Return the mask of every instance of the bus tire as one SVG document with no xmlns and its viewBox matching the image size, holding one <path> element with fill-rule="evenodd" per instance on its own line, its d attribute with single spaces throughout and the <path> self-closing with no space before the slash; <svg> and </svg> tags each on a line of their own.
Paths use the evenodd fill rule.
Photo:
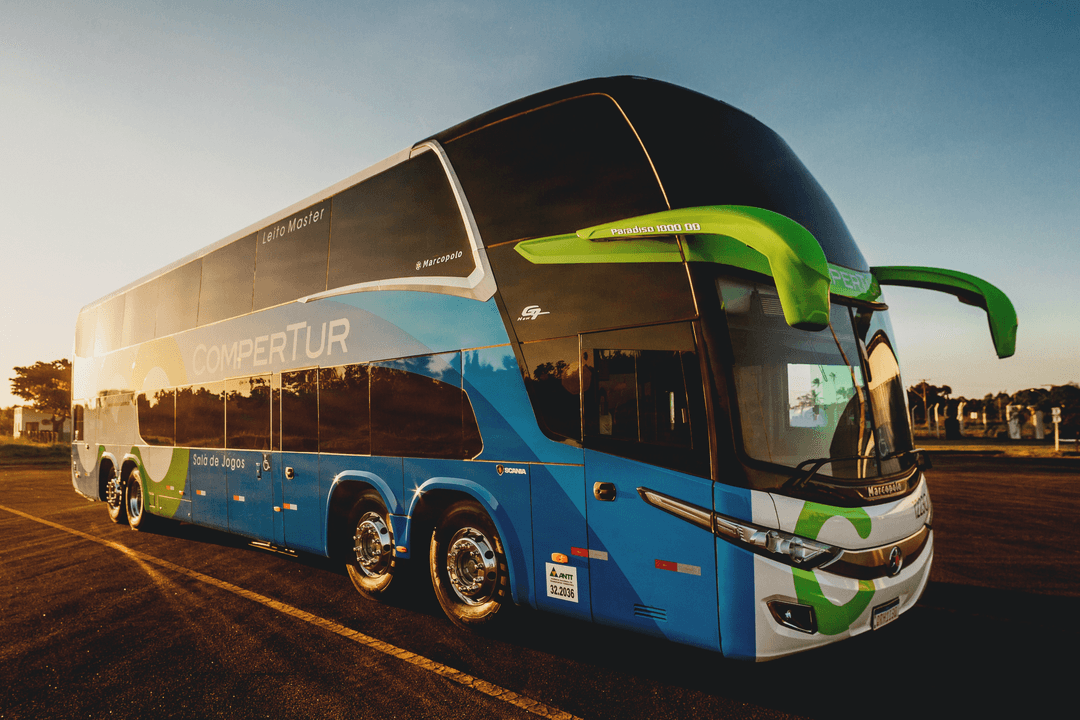
<svg viewBox="0 0 1080 720">
<path fill-rule="evenodd" d="M 112 522 L 118 524 L 123 524 L 127 522 L 127 518 L 125 507 L 124 486 L 121 482 L 119 477 L 116 473 L 115 469 L 111 469 L 111 474 L 105 486 L 105 501 L 109 517 Z"/>
<path fill-rule="evenodd" d="M 429 567 L 435 594 L 445 613 L 454 624 L 467 629 L 490 625 L 495 622 L 504 606 L 509 603 L 509 586 L 507 564 L 502 543 L 494 525 L 482 507 L 473 500 L 455 502 L 445 510 L 432 535 L 429 551 Z"/>
<path fill-rule="evenodd" d="M 135 530 L 146 529 L 149 523 L 149 514 L 146 510 L 143 500 L 143 483 L 138 468 L 131 470 L 127 482 L 123 485 L 124 507 L 130 529 Z"/>
<path fill-rule="evenodd" d="M 387 598 L 398 566 L 392 528 L 386 507 L 378 493 L 369 489 L 361 495 L 350 513 L 346 568 L 351 581 L 360 595 L 368 599 L 377 601 Z"/>
</svg>

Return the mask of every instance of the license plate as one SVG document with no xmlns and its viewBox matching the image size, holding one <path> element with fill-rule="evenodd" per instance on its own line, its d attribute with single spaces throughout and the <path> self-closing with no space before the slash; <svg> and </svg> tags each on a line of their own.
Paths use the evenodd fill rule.
<svg viewBox="0 0 1080 720">
<path fill-rule="evenodd" d="M 873 609 L 872 620 L 872 630 L 880 629 L 894 620 L 900 615 L 900 603 L 899 598 L 895 598 L 889 602 L 878 606 Z"/>
</svg>

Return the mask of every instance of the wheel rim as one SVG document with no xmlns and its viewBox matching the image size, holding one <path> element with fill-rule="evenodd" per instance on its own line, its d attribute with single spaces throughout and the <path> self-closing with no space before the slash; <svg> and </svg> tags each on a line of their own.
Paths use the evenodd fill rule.
<svg viewBox="0 0 1080 720">
<path fill-rule="evenodd" d="M 127 501 L 127 508 L 129 517 L 137 519 L 141 516 L 142 503 L 141 492 L 141 486 L 136 483 L 132 483 Z"/>
<path fill-rule="evenodd" d="M 468 605 L 480 605 L 492 597 L 497 582 L 497 561 L 492 542 L 480 531 L 474 528 L 466 527 L 457 531 L 451 539 L 447 556 L 447 570 L 451 586 L 456 594 Z"/>
<path fill-rule="evenodd" d="M 370 577 L 377 577 L 383 574 L 388 566 L 392 548 L 392 536 L 388 528 L 380 515 L 374 512 L 368 512 L 359 519 L 354 536 L 354 552 L 359 569 L 366 575 Z"/>
<path fill-rule="evenodd" d="M 106 488 L 106 501 L 110 508 L 117 509 L 121 507 L 123 502 L 120 484 L 118 478 L 114 477 L 108 481 Z"/>
</svg>

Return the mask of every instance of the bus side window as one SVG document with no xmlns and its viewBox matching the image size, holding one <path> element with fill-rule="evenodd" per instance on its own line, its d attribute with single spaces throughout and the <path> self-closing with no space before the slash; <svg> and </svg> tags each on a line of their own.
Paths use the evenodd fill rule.
<svg viewBox="0 0 1080 720">
<path fill-rule="evenodd" d="M 466 277 L 476 268 L 472 251 L 461 214 L 445 173 L 435 153 L 428 151 L 374 176 L 334 196 L 329 256 L 328 289 L 369 281 L 417 276 L 443 276 Z"/>
<path fill-rule="evenodd" d="M 371 435 L 369 389 L 369 366 L 362 364 L 346 365 L 319 369 L 319 452 L 367 455 L 371 454 Z"/>
<path fill-rule="evenodd" d="M 94 339 L 94 351 L 91 355 L 101 355 L 120 348 L 122 337 L 124 311 L 126 302 L 124 295 L 118 295 L 105 302 L 95 310 L 96 327 L 93 335 Z"/>
<path fill-rule="evenodd" d="M 202 258 L 201 281 L 198 298 L 198 325 L 202 326 L 221 320 L 252 312 L 252 300 L 255 265 L 255 234 L 251 234 L 214 251 Z"/>
<path fill-rule="evenodd" d="M 225 401 L 226 409 L 226 448 L 250 450 L 270 450 L 270 376 L 264 375 L 227 380 Z"/>
<path fill-rule="evenodd" d="M 706 476 L 709 472 L 707 433 L 705 426 L 704 393 L 691 325 L 685 323 L 605 332 L 582 336 L 582 359 L 589 382 L 583 392 L 583 427 L 586 447 L 617 455 Z"/>
<path fill-rule="evenodd" d="M 85 404 L 79 403 L 74 406 L 73 431 L 73 435 L 72 440 L 77 442 L 85 439 Z"/>
<path fill-rule="evenodd" d="M 520 347 L 527 367 L 523 370 L 524 382 L 541 429 L 548 435 L 560 440 L 568 439 L 581 442 L 581 413 L 580 398 L 582 365 L 580 361 L 578 336 L 552 340 L 526 343 Z"/>
<path fill-rule="evenodd" d="M 253 299 L 253 308 L 257 310 L 292 301 L 304 296 L 325 291 L 330 231 L 330 201 L 326 200 L 260 230 L 257 234 Z"/>
<path fill-rule="evenodd" d="M 285 452 L 315 452 L 319 451 L 318 396 L 318 375 L 316 369 L 308 369 L 298 371 L 281 373 L 281 450 Z"/>
<path fill-rule="evenodd" d="M 176 392 L 176 445 L 181 447 L 224 448 L 225 407 L 224 398 L 225 385 L 222 380 L 178 388 Z"/>
<path fill-rule="evenodd" d="M 386 456 L 421 457 L 460 459 L 475 457 L 482 449 L 477 422 L 470 403 L 460 385 L 460 374 L 456 369 L 448 377 L 456 376 L 455 383 L 447 382 L 420 373 L 397 367 L 373 366 L 371 388 L 372 454 Z M 418 361 L 426 363 L 434 358 L 413 358 L 406 362 L 415 366 Z"/>
<path fill-rule="evenodd" d="M 137 405 L 139 434 L 144 442 L 148 445 L 157 446 L 173 446 L 175 439 L 175 389 L 159 389 L 138 394 L 136 401 Z"/>
<path fill-rule="evenodd" d="M 198 304 L 194 300 L 199 296 L 201 277 L 201 259 L 197 259 L 167 273 L 153 282 L 159 284 L 156 320 L 155 325 L 155 337 L 163 337 L 196 327 Z"/>
</svg>

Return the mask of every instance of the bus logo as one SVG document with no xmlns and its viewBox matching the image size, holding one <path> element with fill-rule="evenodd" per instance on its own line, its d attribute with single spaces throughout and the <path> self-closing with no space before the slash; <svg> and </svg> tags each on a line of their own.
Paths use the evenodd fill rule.
<svg viewBox="0 0 1080 720">
<path fill-rule="evenodd" d="M 890 577 L 896 576 L 902 568 L 903 562 L 903 554 L 899 546 L 894 546 L 891 551 L 888 560 L 888 573 Z"/>
<path fill-rule="evenodd" d="M 518 319 L 518 321 L 527 320 L 534 320 L 542 315 L 551 314 L 547 311 L 542 311 L 539 305 L 531 305 L 526 307 L 521 311 L 521 315 Z"/>
</svg>

